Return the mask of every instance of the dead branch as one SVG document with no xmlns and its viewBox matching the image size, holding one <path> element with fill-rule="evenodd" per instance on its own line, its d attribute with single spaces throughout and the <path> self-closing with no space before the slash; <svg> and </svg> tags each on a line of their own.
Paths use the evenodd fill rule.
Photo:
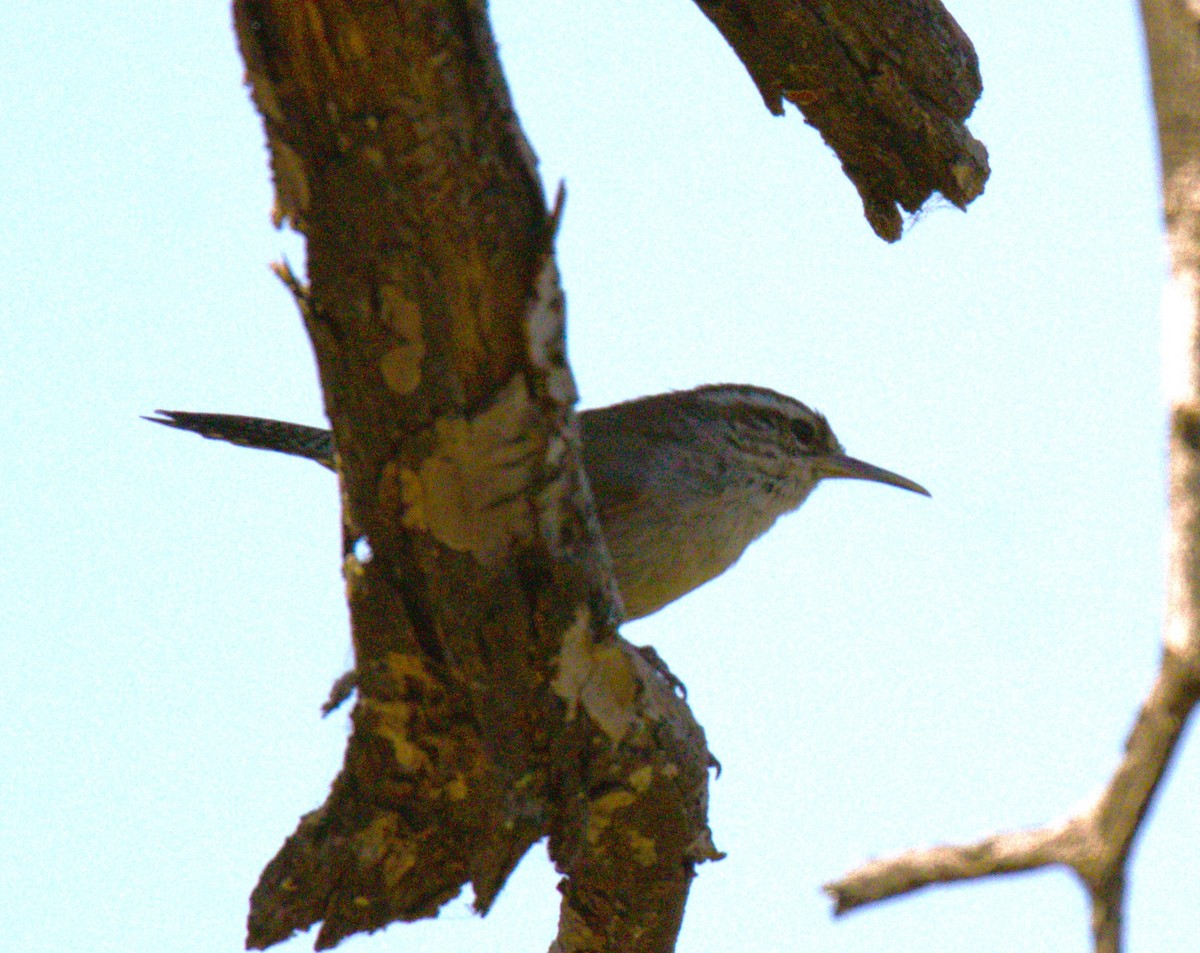
<svg viewBox="0 0 1200 953">
<path fill-rule="evenodd" d="M 772 114 L 782 115 L 785 100 L 796 106 L 835 152 L 862 199 L 866 219 L 879 237 L 896 242 L 903 232 L 898 208 L 915 213 L 936 191 L 962 209 L 982 192 L 989 173 L 986 149 L 964 125 L 983 89 L 973 44 L 939 0 L 837 0 L 819 4 L 806 0 L 695 0 L 742 60 Z"/>
<path fill-rule="evenodd" d="M 1161 667 L 1126 742 L 1124 754 L 1104 789 L 1087 807 L 1061 823 L 1038 829 L 994 835 L 972 844 L 915 850 L 864 865 L 826 886 L 838 914 L 931 885 L 1060 865 L 1075 871 L 1091 899 L 1093 940 L 1096 953 L 1117 953 L 1121 947 L 1125 881 L 1130 851 L 1172 759 L 1187 721 L 1200 698 L 1200 29 L 1200 10 L 1167 0 L 1143 0 L 1142 9 L 1150 58 L 1162 162 L 1164 211 L 1173 270 L 1164 300 L 1165 372 L 1170 397 L 1169 540 L 1167 614 Z"/>
<path fill-rule="evenodd" d="M 717 856 L 705 822 L 708 754 L 701 729 L 667 682 L 615 634 L 620 604 L 580 463 L 574 386 L 565 358 L 563 301 L 552 256 L 554 226 L 501 74 L 483 4 L 449 0 L 382 4 L 356 0 L 235 0 L 235 20 L 249 82 L 267 131 L 280 221 L 287 220 L 308 239 L 309 287 L 288 275 L 313 344 L 337 448 L 343 499 L 344 564 L 355 654 L 356 701 L 344 765 L 325 804 L 305 817 L 264 872 L 251 900 L 248 946 L 263 948 L 321 921 L 317 947 L 327 948 L 353 933 L 432 915 L 468 883 L 485 912 L 526 849 L 544 836 L 565 881 L 558 951 L 667 951 L 673 948 L 695 863 Z"/>
<path fill-rule="evenodd" d="M 897 897 L 929 886 L 1058 866 L 1075 871 L 1092 900 L 1094 941 L 1097 953 L 1117 953 L 1120 942 L 1125 872 L 1131 847 L 1161 782 L 1191 710 L 1200 696 L 1200 683 L 1195 666 L 1186 664 L 1168 652 L 1155 682 L 1127 740 L 1125 754 L 1103 791 L 1086 807 L 1065 821 L 1041 828 L 1000 833 L 973 843 L 913 850 L 863 865 L 823 888 L 833 897 L 837 915 L 886 899 Z"/>
</svg>

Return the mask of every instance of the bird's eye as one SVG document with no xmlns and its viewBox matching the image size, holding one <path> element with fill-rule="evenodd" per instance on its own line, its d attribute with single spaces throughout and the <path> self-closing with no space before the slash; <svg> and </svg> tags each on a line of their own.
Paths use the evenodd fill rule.
<svg viewBox="0 0 1200 953">
<path fill-rule="evenodd" d="M 816 442 L 816 429 L 813 423 L 807 419 L 794 418 L 791 422 L 791 427 L 793 434 L 798 441 L 805 444 L 812 444 Z"/>
</svg>

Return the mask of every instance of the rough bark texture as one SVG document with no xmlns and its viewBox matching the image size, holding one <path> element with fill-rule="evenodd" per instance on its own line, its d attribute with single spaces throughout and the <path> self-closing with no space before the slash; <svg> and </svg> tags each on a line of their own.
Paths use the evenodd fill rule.
<svg viewBox="0 0 1200 953">
<path fill-rule="evenodd" d="M 965 123 L 982 91 L 978 62 L 970 40 L 938 0 L 695 0 L 741 58 L 772 114 L 782 114 L 785 100 L 796 106 L 835 152 L 860 195 L 868 222 L 880 237 L 893 242 L 902 236 L 900 208 L 913 214 L 937 191 L 961 209 L 982 193 L 989 171 L 986 148 L 970 135 Z"/>
<path fill-rule="evenodd" d="M 1169 401 L 1169 556 L 1164 644 L 1160 669 L 1136 717 L 1118 764 L 1108 782 L 1088 805 L 1063 821 L 1036 829 L 998 834 L 970 844 L 914 850 L 865 864 L 826 887 L 838 914 L 932 885 L 1058 865 L 1073 869 L 1091 899 L 1093 945 L 1097 953 L 1119 953 L 1122 946 L 1124 903 L 1130 854 L 1200 696 L 1200 8 L 1174 0 L 1143 0 L 1142 6 L 1160 145 L 1164 215 L 1172 269 L 1164 297 L 1164 374 Z"/>
<path fill-rule="evenodd" d="M 252 91 L 267 130 L 280 218 L 307 237 L 310 286 L 290 281 L 312 340 L 339 456 L 345 531 L 345 572 L 355 651 L 356 700 L 344 766 L 323 806 L 306 816 L 264 872 L 251 900 L 248 946 L 261 949 L 321 921 L 316 946 L 327 949 L 349 934 L 431 915 L 470 882 L 480 911 L 487 909 L 527 848 L 544 836 L 566 881 L 557 950 L 672 950 L 695 863 L 716 856 L 705 821 L 708 755 L 702 732 L 665 678 L 615 635 L 619 601 L 580 464 L 573 384 L 564 356 L 563 303 L 551 252 L 554 228 L 497 62 L 483 3 L 466 1 L 236 0 L 234 17 Z"/>
</svg>

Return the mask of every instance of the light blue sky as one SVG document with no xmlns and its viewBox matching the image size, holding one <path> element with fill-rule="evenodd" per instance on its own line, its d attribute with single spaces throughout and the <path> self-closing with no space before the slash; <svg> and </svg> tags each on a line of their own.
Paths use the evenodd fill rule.
<svg viewBox="0 0 1200 953">
<path fill-rule="evenodd" d="M 626 632 L 655 645 L 682 679 L 726 773 L 713 785 L 711 823 L 728 860 L 699 870 L 680 952 L 1086 951 L 1086 904 L 1068 876 L 1056 872 L 929 893 L 833 923 L 818 885 L 872 855 L 1057 818 L 1104 781 L 1157 661 L 1162 598 L 1163 450 L 1157 307 L 1162 266 L 1156 167 L 1135 5 L 957 1 L 951 8 L 980 51 L 986 94 L 970 126 L 990 149 L 993 179 L 967 215 L 935 208 L 890 248 L 872 236 L 837 162 L 799 117 L 770 118 L 734 55 L 686 0 L 618 0 L 601 4 L 499 0 L 493 4 L 506 69 L 549 190 L 565 178 L 570 193 L 558 252 L 569 302 L 570 354 L 585 406 L 721 379 L 771 385 L 825 411 L 849 452 L 923 482 L 933 499 L 847 481 L 824 486 L 722 579 Z M 139 421 L 157 407 L 254 413 L 322 422 L 310 351 L 287 294 L 266 269 L 281 253 L 300 258 L 296 237 L 272 231 L 263 135 L 245 94 L 225 3 L 102 3 L 13 5 L 0 38 L 0 345 L 4 491 L 0 505 L 0 937 L 14 953 L 240 950 L 248 891 L 300 815 L 321 802 L 340 763 L 346 716 L 317 717 L 330 682 L 350 663 L 333 478 L 313 465 L 223 447 Z M 1132 869 L 1131 951 L 1181 950 L 1195 944 L 1200 766 L 1194 745 L 1181 756 Z M 484 922 L 456 903 L 438 920 L 346 942 L 346 950 L 505 951 L 545 949 L 557 915 L 555 878 L 539 847 Z"/>
</svg>

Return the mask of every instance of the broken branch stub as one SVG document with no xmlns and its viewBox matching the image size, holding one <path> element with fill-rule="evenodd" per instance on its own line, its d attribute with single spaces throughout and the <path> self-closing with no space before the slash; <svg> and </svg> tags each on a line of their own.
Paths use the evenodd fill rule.
<svg viewBox="0 0 1200 953">
<path fill-rule="evenodd" d="M 782 116 L 784 101 L 791 102 L 832 148 L 860 195 L 867 220 L 878 236 L 890 242 L 901 238 L 903 222 L 899 209 L 915 214 L 935 192 L 962 210 L 983 191 L 989 172 L 986 149 L 964 125 L 983 89 L 977 59 L 970 40 L 939 0 L 748 0 L 695 0 L 745 65 L 771 113 Z"/>
</svg>

